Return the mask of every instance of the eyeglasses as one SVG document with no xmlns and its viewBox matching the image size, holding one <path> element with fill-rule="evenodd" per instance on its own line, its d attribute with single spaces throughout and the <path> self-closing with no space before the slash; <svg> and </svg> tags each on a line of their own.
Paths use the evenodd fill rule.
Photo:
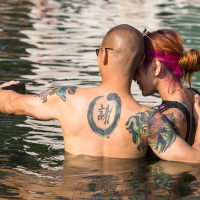
<svg viewBox="0 0 200 200">
<path fill-rule="evenodd" d="M 98 55 L 100 50 L 104 49 L 102 48 L 97 48 L 99 49 L 95 49 L 96 53 L 97 57 Z M 111 48 L 104 48 L 107 50 L 114 50 Z"/>
<path fill-rule="evenodd" d="M 162 47 L 151 38 L 146 34 L 149 34 L 151 32 L 147 31 L 146 27 L 142 33 L 143 37 L 145 36 L 155 44 L 162 49 L 163 52 L 162 52 L 164 56 L 164 51 L 163 47 Z"/>
</svg>

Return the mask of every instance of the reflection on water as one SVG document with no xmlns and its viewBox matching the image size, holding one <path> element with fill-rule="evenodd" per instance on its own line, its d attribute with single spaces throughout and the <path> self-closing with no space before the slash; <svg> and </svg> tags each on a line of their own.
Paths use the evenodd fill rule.
<svg viewBox="0 0 200 200">
<path fill-rule="evenodd" d="M 2 167 L 0 171 L 1 183 L 2 190 L 0 190 L 2 197 L 7 197 L 17 199 L 36 199 L 41 197 L 44 199 L 143 199 L 187 199 L 187 196 L 199 198 L 199 188 L 200 184 L 199 175 L 199 165 L 161 161 L 140 159 L 133 160 L 119 159 L 97 158 L 85 156 L 74 156 L 66 153 L 62 170 L 55 171 L 47 170 L 39 170 L 39 173 L 35 170 L 28 171 L 23 169 L 10 169 Z"/>
<path fill-rule="evenodd" d="M 142 31 L 146 28 L 151 31 L 161 28 L 171 28 L 179 31 L 184 38 L 186 51 L 193 47 L 199 49 L 200 39 L 199 35 L 200 29 L 199 21 L 200 15 L 200 2 L 196 0 L 157 0 L 153 1 L 111 0 L 94 1 L 90 0 L 17 0 L 0 1 L 0 74 L 1 82 L 13 79 L 25 81 L 28 93 L 39 93 L 49 87 L 57 85 L 73 85 L 81 87 L 91 87 L 101 81 L 96 63 L 96 56 L 94 51 L 99 45 L 104 35 L 108 29 L 118 24 L 125 23 L 131 24 Z M 64 155 L 62 133 L 57 121 L 50 121 L 46 122 L 27 117 L 17 117 L 0 114 L 0 128 L 1 132 L 0 143 L 0 198 L 9 199 L 107 199 L 198 199 L 200 174 L 198 165 L 181 164 L 154 160 L 132 160 L 110 159 L 99 159 L 81 156 Z M 133 83 L 131 92 L 139 102 L 156 106 L 161 102 L 158 96 L 142 97 L 137 85 Z M 198 73 L 194 78 L 193 86 L 199 87 L 200 77 Z"/>
</svg>

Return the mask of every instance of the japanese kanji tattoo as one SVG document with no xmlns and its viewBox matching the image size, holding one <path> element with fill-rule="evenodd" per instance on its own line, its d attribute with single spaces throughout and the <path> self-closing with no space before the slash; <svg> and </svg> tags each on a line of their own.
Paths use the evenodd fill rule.
<svg viewBox="0 0 200 200">
<path fill-rule="evenodd" d="M 110 93 L 106 96 L 106 101 L 103 101 L 105 98 L 104 96 L 99 96 L 93 99 L 90 104 L 88 110 L 87 116 L 88 120 L 88 122 L 93 132 L 103 137 L 105 137 L 109 138 L 110 135 L 114 130 L 117 126 L 120 118 L 121 112 L 121 100 L 119 96 L 114 93 Z M 98 113 L 99 114 L 94 114 L 94 113 Z"/>
<path fill-rule="evenodd" d="M 135 145 L 136 143 L 138 151 L 143 151 L 147 146 L 148 145 L 153 149 L 154 149 L 160 153 L 165 152 L 167 148 L 169 148 L 175 140 L 176 139 L 176 135 L 169 121 L 165 116 L 160 114 L 155 107 L 151 109 L 144 112 L 141 112 L 134 116 L 130 117 L 126 124 L 126 128 L 132 136 L 132 140 Z"/>
<path fill-rule="evenodd" d="M 67 90 L 68 94 L 72 95 L 75 94 L 77 87 L 75 86 L 56 86 L 58 87 L 54 87 L 42 92 L 41 94 L 37 95 L 42 101 L 44 104 L 47 100 L 47 97 L 48 95 L 51 96 L 56 93 L 63 101 L 66 101 L 66 92 Z"/>
</svg>

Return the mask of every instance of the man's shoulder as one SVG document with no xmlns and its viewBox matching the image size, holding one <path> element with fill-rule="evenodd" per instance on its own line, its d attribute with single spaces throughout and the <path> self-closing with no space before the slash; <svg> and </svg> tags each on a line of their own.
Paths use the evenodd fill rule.
<svg viewBox="0 0 200 200">
<path fill-rule="evenodd" d="M 150 121 L 155 115 L 159 116 L 163 115 L 154 107 L 142 107 L 144 108 L 140 109 L 140 111 L 135 114 L 131 115 L 128 120 L 127 123 L 129 123 L 131 121 L 135 121 L 135 120 L 140 122 L 141 123 L 147 123 L 149 119 Z"/>
<path fill-rule="evenodd" d="M 139 112 L 134 116 L 143 115 L 149 118 L 150 117 L 154 116 L 156 114 L 160 115 L 160 113 L 157 108 L 153 107 L 145 107 L 142 109 L 143 110 Z"/>
<path fill-rule="evenodd" d="M 67 95 L 74 95 L 76 93 L 77 89 L 77 87 L 75 86 L 56 86 L 52 87 L 42 92 L 38 95 L 35 96 L 39 96 L 39 97 L 43 102 L 43 103 L 47 102 L 47 100 L 53 96 L 58 96 L 62 101 L 66 101 Z"/>
<path fill-rule="evenodd" d="M 149 129 L 154 120 L 153 120 L 157 114 L 160 115 L 159 111 L 156 108 L 152 107 L 138 113 L 134 115 L 130 116 L 126 123 L 126 128 L 131 135 L 132 135 L 132 139 L 135 144 L 137 145 L 137 149 L 140 151 L 144 151 L 146 147 L 148 144 Z"/>
</svg>

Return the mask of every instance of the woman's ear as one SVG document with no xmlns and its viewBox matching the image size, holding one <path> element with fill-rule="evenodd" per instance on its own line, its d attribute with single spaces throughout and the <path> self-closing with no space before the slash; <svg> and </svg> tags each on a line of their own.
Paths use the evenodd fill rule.
<svg viewBox="0 0 200 200">
<path fill-rule="evenodd" d="M 155 76 L 159 76 L 161 73 L 162 69 L 162 65 L 160 61 L 159 60 L 155 60 L 155 66 L 153 66 L 154 74 Z"/>
</svg>

